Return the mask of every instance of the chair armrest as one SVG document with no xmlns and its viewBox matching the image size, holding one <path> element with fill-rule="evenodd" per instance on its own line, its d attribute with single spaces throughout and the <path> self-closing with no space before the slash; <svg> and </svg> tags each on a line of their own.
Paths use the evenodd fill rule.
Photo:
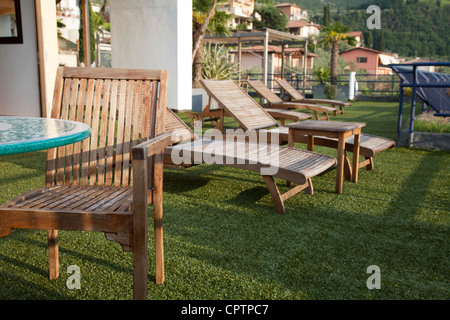
<svg viewBox="0 0 450 320">
<path fill-rule="evenodd" d="M 133 159 L 140 160 L 144 160 L 158 152 L 162 151 L 168 146 L 172 144 L 172 133 L 164 133 L 157 136 L 140 144 L 133 147 L 132 150 Z"/>
</svg>

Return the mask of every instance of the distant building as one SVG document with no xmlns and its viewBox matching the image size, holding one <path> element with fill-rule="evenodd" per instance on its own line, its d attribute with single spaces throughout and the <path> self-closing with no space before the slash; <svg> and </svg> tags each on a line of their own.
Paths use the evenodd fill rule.
<svg viewBox="0 0 450 320">
<path fill-rule="evenodd" d="M 346 60 L 348 65 L 355 65 L 357 69 L 366 69 L 369 74 L 374 74 L 379 75 L 388 74 L 388 75 L 392 74 L 392 69 L 387 65 L 399 63 L 393 54 L 383 52 L 376 50 L 363 47 L 357 47 L 345 51 L 340 53 L 340 56 Z"/>
<path fill-rule="evenodd" d="M 255 66 L 262 68 L 263 66 L 263 60 L 264 46 L 255 46 L 241 49 L 241 69 L 245 70 L 246 69 Z M 290 71 L 286 68 L 295 68 L 299 70 L 303 70 L 303 55 L 304 51 L 303 48 L 284 48 L 286 73 Z M 281 73 L 282 63 L 282 48 L 278 46 L 268 45 L 268 73 Z M 314 63 L 314 58 L 319 57 L 313 53 L 308 53 L 307 58 L 307 70 L 312 70 Z M 233 57 L 234 61 L 237 61 L 237 51 L 234 50 L 229 52 Z"/>
<path fill-rule="evenodd" d="M 356 47 L 360 47 L 362 44 L 364 39 L 363 34 L 361 31 L 353 31 L 348 34 L 348 35 L 355 38 L 356 42 Z"/>
<path fill-rule="evenodd" d="M 255 0 L 229 0 L 226 5 L 217 5 L 217 11 L 223 11 L 233 16 L 233 18 L 229 23 L 229 29 L 253 29 L 253 19 L 255 18 L 259 20 L 261 19 L 260 15 L 255 12 Z"/>
<path fill-rule="evenodd" d="M 275 6 L 290 20 L 297 20 L 308 19 L 308 12 L 304 10 L 300 7 L 294 4 L 286 3 L 282 3 Z"/>
<path fill-rule="evenodd" d="M 77 0 L 61 0 L 56 6 L 56 10 L 57 20 L 64 24 L 64 27 L 58 28 L 58 56 L 59 60 L 58 62 L 60 66 L 74 67 L 78 67 L 78 45 L 79 39 L 80 17 L 80 10 Z"/>
<path fill-rule="evenodd" d="M 321 28 L 321 26 L 312 22 L 308 22 L 303 20 L 290 20 L 288 23 L 287 28 L 289 29 L 289 33 L 296 35 L 299 35 L 300 37 L 304 37 L 306 38 L 311 35 L 315 35 L 315 36 L 319 35 Z"/>
</svg>

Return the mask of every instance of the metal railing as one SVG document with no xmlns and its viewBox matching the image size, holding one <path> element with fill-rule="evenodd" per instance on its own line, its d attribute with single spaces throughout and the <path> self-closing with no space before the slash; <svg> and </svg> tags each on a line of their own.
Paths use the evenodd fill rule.
<svg viewBox="0 0 450 320">
<path fill-rule="evenodd" d="M 398 97 L 400 92 L 400 79 L 396 74 L 388 75 L 364 74 L 356 74 L 356 80 L 358 84 L 357 93 L 359 97 L 368 96 L 384 96 L 392 98 Z M 303 73 L 285 73 L 284 78 L 299 91 L 303 90 Z M 275 80 L 282 78 L 281 73 L 269 73 L 267 77 L 267 86 L 273 90 L 278 92 L 279 88 Z M 316 77 L 311 74 L 307 74 L 306 83 L 306 92 L 311 94 L 314 86 L 320 85 L 320 81 Z M 249 80 L 263 79 L 262 73 L 250 73 L 242 75 L 241 79 L 251 79 Z M 349 73 L 338 75 L 338 85 L 342 85 L 347 86 L 349 83 Z"/>
</svg>

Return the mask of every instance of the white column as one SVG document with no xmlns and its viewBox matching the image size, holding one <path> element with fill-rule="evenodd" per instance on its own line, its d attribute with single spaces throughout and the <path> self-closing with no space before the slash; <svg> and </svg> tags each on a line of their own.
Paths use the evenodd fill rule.
<svg viewBox="0 0 450 320">
<path fill-rule="evenodd" d="M 0 45 L 0 115 L 29 116 L 41 116 L 41 110 L 39 86 L 39 76 L 37 58 L 36 24 L 35 5 L 35 1 L 21 1 L 21 11 L 23 35 L 23 44 L 4 44 Z"/>
<path fill-rule="evenodd" d="M 112 67 L 123 68 L 168 69 L 169 73 L 168 107 L 177 110 L 192 110 L 192 0 L 110 0 L 111 34 L 111 59 Z"/>
<path fill-rule="evenodd" d="M 59 63 L 57 27 L 55 23 L 56 17 L 56 7 L 53 2 L 45 1 L 47 0 L 35 0 L 36 8 L 37 32 L 39 59 L 40 91 L 41 93 L 41 115 L 44 117 L 50 117 L 51 113 L 55 78 Z"/>
</svg>

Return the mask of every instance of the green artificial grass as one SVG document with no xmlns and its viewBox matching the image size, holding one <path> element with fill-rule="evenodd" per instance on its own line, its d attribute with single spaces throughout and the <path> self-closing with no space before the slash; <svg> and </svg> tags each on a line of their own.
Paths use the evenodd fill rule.
<svg viewBox="0 0 450 320">
<path fill-rule="evenodd" d="M 274 212 L 271 197 L 259 174 L 238 169 L 213 165 L 202 165 L 182 170 L 164 169 L 164 222 L 166 282 L 157 286 L 154 281 L 152 211 L 149 209 L 149 299 L 203 299 L 256 300 L 384 299 L 391 300 L 404 299 L 445 300 L 450 298 L 449 265 L 450 152 L 422 149 L 394 148 L 375 155 L 375 171 L 361 170 L 357 185 L 344 180 L 343 195 L 334 194 L 335 170 L 313 178 L 315 195 L 298 194 L 286 201 L 286 215 L 279 215 Z M 132 299 L 132 254 L 123 252 L 119 244 L 107 241 L 102 233 L 60 231 L 60 278 L 54 281 L 48 280 L 46 231 L 15 230 L 11 235 L 0 239 L 0 299 Z M 25 191 L 43 186 L 45 167 L 45 151 L 0 157 L 0 204 Z M 332 120 L 367 122 L 364 132 L 395 138 L 398 103 L 356 102 Z M 81 290 L 69 289 L 66 284 L 70 276 L 66 268 L 76 264 L 81 270 Z M 373 265 L 379 266 L 381 274 L 381 288 L 369 290 L 366 283 L 371 274 L 366 269 Z M 316 147 L 315 151 L 335 156 L 336 150 Z M 278 181 L 282 191 L 287 190 L 282 181 Z M 227 119 L 226 125 L 234 126 L 233 120 Z"/>
</svg>

